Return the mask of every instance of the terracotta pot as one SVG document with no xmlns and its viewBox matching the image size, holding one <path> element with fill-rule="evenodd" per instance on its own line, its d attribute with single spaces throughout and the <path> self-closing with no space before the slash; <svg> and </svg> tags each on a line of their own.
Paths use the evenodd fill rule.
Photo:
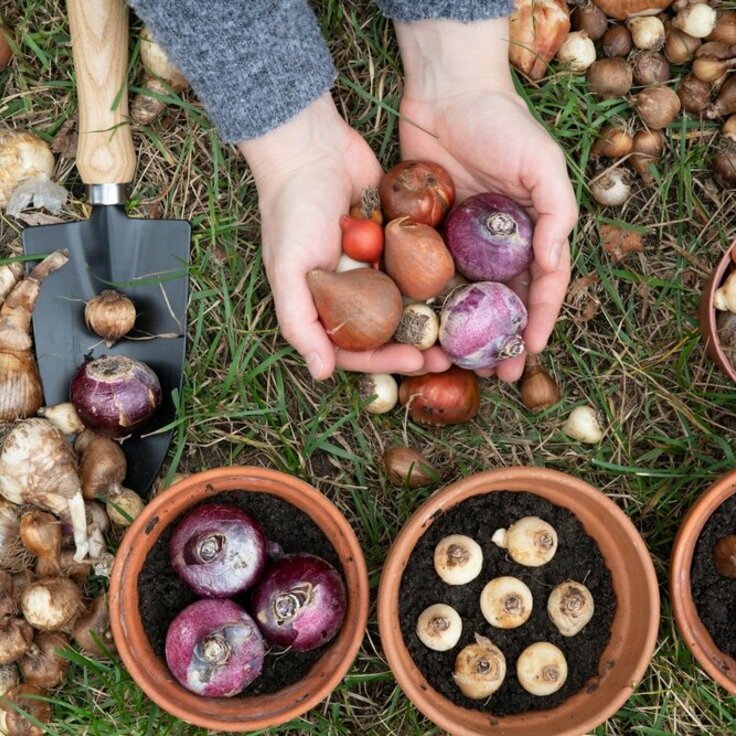
<svg viewBox="0 0 736 736">
<path fill-rule="evenodd" d="M 736 695 L 736 661 L 718 648 L 699 616 L 692 598 L 691 572 L 694 550 L 704 528 L 711 516 L 722 503 L 736 492 L 736 469 L 717 479 L 698 499 L 683 519 L 674 542 L 670 563 L 670 597 L 676 624 L 688 648 L 709 676 L 732 694 Z"/>
<path fill-rule="evenodd" d="M 698 319 L 701 333 L 707 354 L 732 381 L 736 382 L 736 370 L 720 346 L 717 338 L 716 311 L 713 305 L 715 291 L 719 288 L 731 269 L 734 265 L 731 254 L 736 247 L 736 240 L 725 253 L 711 274 L 702 291 L 698 311 Z"/>
<path fill-rule="evenodd" d="M 351 666 L 360 646 L 366 628 L 369 597 L 369 586 L 363 553 L 353 530 L 340 512 L 324 495 L 308 484 L 279 471 L 253 467 L 230 467 L 206 471 L 186 477 L 152 500 L 126 532 L 115 558 L 109 592 L 111 627 L 117 649 L 126 668 L 140 688 L 165 711 L 186 722 L 216 731 L 249 732 L 276 726 L 303 714 L 328 696 L 341 681 Z M 228 698 L 203 698 L 182 687 L 169 672 L 164 660 L 155 654 L 144 629 L 139 609 L 138 578 L 148 554 L 166 527 L 187 509 L 222 492 L 235 489 L 270 494 L 290 503 L 308 515 L 330 540 L 341 562 L 348 597 L 345 621 L 339 633 L 305 678 L 274 693 Z"/>
<path fill-rule="evenodd" d="M 456 736 L 528 736 L 533 733 L 548 736 L 580 736 L 602 723 L 625 703 L 639 682 L 652 656 L 658 631 L 660 605 L 657 580 L 649 553 L 639 533 L 624 512 L 605 495 L 583 481 L 556 471 L 539 468 L 514 467 L 480 473 L 450 485 L 434 494 L 412 515 L 390 549 L 382 574 L 378 594 L 378 618 L 380 637 L 386 657 L 400 686 L 419 710 L 436 724 Z M 589 535 L 595 540 L 611 572 L 617 604 L 611 630 L 611 638 L 601 657 L 599 673 L 593 687 L 586 687 L 556 708 L 502 717 L 489 717 L 489 713 L 457 706 L 431 687 L 414 663 L 403 640 L 397 614 L 401 577 L 416 543 L 438 514 L 472 497 L 495 491 L 531 492 L 575 514 Z"/>
</svg>

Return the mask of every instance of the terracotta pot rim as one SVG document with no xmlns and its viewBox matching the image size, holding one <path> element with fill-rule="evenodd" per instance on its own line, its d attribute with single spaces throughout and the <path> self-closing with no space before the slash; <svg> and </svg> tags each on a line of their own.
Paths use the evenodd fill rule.
<svg viewBox="0 0 736 736">
<path fill-rule="evenodd" d="M 736 250 L 736 240 L 734 240 L 724 253 L 711 273 L 703 289 L 698 308 L 698 315 L 701 334 L 708 354 L 716 363 L 724 374 L 736 383 L 736 368 L 726 356 L 717 339 L 716 311 L 713 305 L 715 292 L 723 281 L 727 270 L 731 267 L 736 267 L 731 256 L 732 251 Z"/>
<path fill-rule="evenodd" d="M 352 528 L 340 511 L 326 496 L 304 481 L 274 469 L 252 466 L 230 466 L 206 470 L 184 478 L 151 500 L 125 533 L 116 555 L 110 582 L 109 597 L 111 627 L 119 655 L 132 678 L 146 695 L 169 714 L 191 724 L 216 731 L 245 732 L 277 726 L 302 715 L 326 698 L 344 678 L 358 653 L 367 625 L 369 602 L 369 581 L 363 552 Z M 166 526 L 185 509 L 222 492 L 239 489 L 249 492 L 264 492 L 280 497 L 306 513 L 328 537 L 340 559 L 348 591 L 348 608 L 342 629 L 304 678 L 274 693 L 241 698 L 202 698 L 180 686 L 169 673 L 163 661 L 156 656 L 143 630 L 138 607 L 137 574 L 142 564 L 129 562 L 135 546 L 139 549 L 136 555 L 143 560 Z M 278 701 L 270 713 L 262 713 L 266 705 Z M 305 685 L 317 670 L 320 676 L 309 686 Z M 332 536 L 323 525 L 327 521 L 334 527 Z M 177 512 L 168 513 L 173 501 Z M 134 643 L 131 634 L 140 641 Z M 293 498 L 285 498 L 292 491 Z"/>
<path fill-rule="evenodd" d="M 718 477 L 698 498 L 683 519 L 676 535 L 671 554 L 669 579 L 671 604 L 676 624 L 686 645 L 706 673 L 716 682 L 736 696 L 736 661 L 719 649 L 699 615 L 692 597 L 691 570 L 694 552 L 702 531 L 714 512 L 729 498 L 736 493 L 736 468 Z M 734 673 L 729 678 L 727 671 Z"/>
<path fill-rule="evenodd" d="M 554 731 L 544 730 L 545 736 L 578 736 L 595 728 L 616 712 L 630 697 L 647 668 L 653 654 L 658 634 L 660 603 L 657 577 L 648 549 L 631 520 L 611 499 L 584 481 L 562 472 L 546 468 L 517 466 L 481 472 L 440 489 L 423 503 L 409 518 L 389 551 L 380 580 L 378 598 L 378 626 L 385 655 L 397 681 L 407 696 L 422 713 L 440 727 L 458 736 L 506 735 L 508 728 L 514 728 L 513 734 L 528 733 L 517 728 L 550 727 L 549 717 L 564 708 L 574 713 L 576 704 L 589 695 L 583 690 L 573 695 L 557 708 L 499 717 L 489 714 L 483 727 L 459 726 L 450 715 L 470 712 L 454 704 L 431 687 L 422 676 L 422 684 L 415 683 L 416 668 L 400 633 L 396 634 L 394 617 L 398 608 L 398 594 L 405 558 L 410 552 L 401 549 L 406 544 L 413 550 L 416 541 L 431 524 L 437 513 L 471 497 L 494 491 L 524 491 L 544 497 L 547 490 L 541 490 L 545 483 L 563 483 L 569 493 L 568 500 L 552 502 L 576 512 L 566 504 L 574 505 L 581 494 L 618 523 L 625 533 L 648 593 L 650 608 L 648 618 L 637 617 L 636 625 L 645 633 L 642 645 L 623 665 L 629 677 L 601 706 L 595 715 L 573 723 L 574 715 Z M 613 645 L 611 640 L 601 658 L 602 663 Z M 523 487 L 512 487 L 523 482 Z"/>
</svg>

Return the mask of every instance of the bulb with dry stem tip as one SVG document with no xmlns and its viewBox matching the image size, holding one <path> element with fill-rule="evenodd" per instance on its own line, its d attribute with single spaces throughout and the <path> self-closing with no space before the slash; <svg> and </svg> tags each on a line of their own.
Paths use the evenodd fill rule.
<svg viewBox="0 0 736 736">
<path fill-rule="evenodd" d="M 506 529 L 501 528 L 494 532 L 491 541 L 498 546 L 506 550 L 514 561 L 525 566 L 536 567 L 547 563 L 554 557 L 558 542 L 556 530 L 549 523 L 536 516 L 527 516 L 519 519 Z"/>
<path fill-rule="evenodd" d="M 582 630 L 591 619 L 594 613 L 594 599 L 588 588 L 581 583 L 571 580 L 567 580 L 554 588 L 548 599 L 547 606 L 548 615 L 563 636 L 570 637 L 574 636 Z"/>
<path fill-rule="evenodd" d="M 20 605 L 23 616 L 35 629 L 51 631 L 60 629 L 70 622 L 81 609 L 81 592 L 78 586 L 70 579 L 61 577 L 48 577 L 37 580 L 24 589 L 20 596 Z"/>
<path fill-rule="evenodd" d="M 18 661 L 22 655 L 26 652 L 33 638 L 33 628 L 30 623 L 23 618 L 19 617 L 11 618 L 5 617 L 0 623 L 0 665 L 9 664 Z"/>
<path fill-rule="evenodd" d="M 546 696 L 558 691 L 566 682 L 568 671 L 566 659 L 562 651 L 554 645 L 548 642 L 536 642 L 525 649 L 518 658 L 516 666 L 518 680 L 522 687 L 532 695 L 541 696 Z"/>
<path fill-rule="evenodd" d="M 533 598 L 531 592 L 526 584 L 517 578 L 510 576 L 502 576 L 489 581 L 482 590 L 480 597 L 480 608 L 485 619 L 494 627 L 505 629 L 517 628 L 525 623 L 531 614 L 533 606 Z"/>
<path fill-rule="evenodd" d="M 462 633 L 462 619 L 456 610 L 447 604 L 438 603 L 428 607 L 421 612 L 418 618 L 416 632 L 418 637 L 423 644 L 434 651 L 446 651 L 453 648 L 457 644 Z"/>
<path fill-rule="evenodd" d="M 439 318 L 434 309 L 427 304 L 421 302 L 409 304 L 403 308 L 402 316 L 394 336 L 394 340 L 399 343 L 412 345 L 422 351 L 426 350 L 437 342 L 439 331 Z"/>
<path fill-rule="evenodd" d="M 561 397 L 560 390 L 555 380 L 546 370 L 538 356 L 534 354 L 528 354 L 521 380 L 520 391 L 522 401 L 527 408 L 533 411 L 540 411 L 559 401 Z"/>
<path fill-rule="evenodd" d="M 36 565 L 36 572 L 39 577 L 59 575 L 61 571 L 62 526 L 60 521 L 50 513 L 36 509 L 32 509 L 22 514 L 20 526 L 20 537 L 27 550 L 37 558 Z"/>
<path fill-rule="evenodd" d="M 558 50 L 556 56 L 559 63 L 566 69 L 574 73 L 581 73 L 588 69 L 596 60 L 596 49 L 593 41 L 585 30 L 570 32 L 562 45 Z"/>
<path fill-rule="evenodd" d="M 672 26 L 695 38 L 705 38 L 710 35 L 716 25 L 717 15 L 716 10 L 710 6 L 707 2 L 697 2 L 688 5 L 679 11 L 672 19 Z"/>
<path fill-rule="evenodd" d="M 112 289 L 107 289 L 88 301 L 85 306 L 84 313 L 85 322 L 88 328 L 106 341 L 106 345 L 110 347 L 132 330 L 136 319 L 136 309 L 130 298 Z"/>
<path fill-rule="evenodd" d="M 654 16 L 637 16 L 627 20 L 627 25 L 631 33 L 633 43 L 638 49 L 653 50 L 657 50 L 663 47 L 665 40 L 665 30 L 664 25 L 658 17 Z"/>
<path fill-rule="evenodd" d="M 437 573 L 444 582 L 450 585 L 463 585 L 474 579 L 480 574 L 483 563 L 483 554 L 480 545 L 473 539 L 465 535 L 455 534 L 442 538 L 434 549 L 434 566 Z"/>
<path fill-rule="evenodd" d="M 593 444 L 600 442 L 603 438 L 603 431 L 598 417 L 598 413 L 592 406 L 582 405 L 574 408 L 568 416 L 562 427 L 563 433 L 572 438 L 584 443 Z"/>
<path fill-rule="evenodd" d="M 391 374 L 383 373 L 374 373 L 362 375 L 358 382 L 358 388 L 361 399 L 367 402 L 363 407 L 369 414 L 383 414 L 392 410 L 398 402 L 398 384 L 396 380 Z"/>
<path fill-rule="evenodd" d="M 431 483 L 439 478 L 439 474 L 420 452 L 405 446 L 388 448 L 383 455 L 383 461 L 388 478 L 393 485 L 400 488 L 407 487 L 414 488 Z"/>
<path fill-rule="evenodd" d="M 475 633 L 475 643 L 465 646 L 457 656 L 453 673 L 453 679 L 460 690 L 466 697 L 476 700 L 481 700 L 490 696 L 500 688 L 505 678 L 506 672 L 506 661 L 502 651 L 487 638 Z"/>
<path fill-rule="evenodd" d="M 68 648 L 69 640 L 67 635 L 59 632 L 38 631 L 35 636 L 29 648 L 18 663 L 24 682 L 35 685 L 44 689 L 51 689 L 63 682 L 69 667 L 70 661 L 59 652 Z"/>
<path fill-rule="evenodd" d="M 45 690 L 29 683 L 23 683 L 8 690 L 0 704 L 0 733 L 10 736 L 42 736 L 49 732 L 43 725 L 50 722 L 53 714 L 51 705 L 46 698 L 47 694 Z"/>
</svg>

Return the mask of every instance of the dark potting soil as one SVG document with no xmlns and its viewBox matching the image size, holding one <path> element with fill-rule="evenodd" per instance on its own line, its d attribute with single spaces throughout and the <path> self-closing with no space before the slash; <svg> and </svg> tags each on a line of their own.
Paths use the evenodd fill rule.
<svg viewBox="0 0 736 736">
<path fill-rule="evenodd" d="M 415 663 L 431 686 L 458 706 L 503 716 L 555 707 L 585 687 L 594 687 L 601 655 L 610 639 L 610 629 L 617 604 L 610 573 L 595 541 L 589 537 L 575 515 L 531 493 L 515 492 L 493 492 L 466 500 L 436 518 L 414 548 L 403 575 L 399 595 L 399 612 L 403 638 Z M 476 632 L 489 638 L 504 654 L 507 667 L 506 677 L 500 689 L 486 700 L 473 700 L 463 695 L 455 684 L 452 675 L 456 657 L 463 647 L 474 642 Z M 525 567 L 513 561 L 506 552 L 490 541 L 495 529 L 506 528 L 523 516 L 538 516 L 552 525 L 558 534 L 558 548 L 551 561 L 539 567 Z M 505 630 L 492 627 L 482 616 L 479 601 L 481 590 L 490 579 L 508 575 L 517 577 L 529 587 L 534 601 L 532 613 L 526 623 L 515 629 Z M 515 663 L 524 648 L 537 641 L 549 641 L 564 652 L 569 667 L 566 684 L 554 694 L 542 697 L 531 695 L 520 686 L 515 674 Z M 435 572 L 433 561 L 435 545 L 448 534 L 464 534 L 474 539 L 482 547 L 484 558 L 482 573 L 467 585 L 451 586 L 444 583 Z M 595 606 L 593 618 L 577 635 L 568 638 L 561 635 L 548 617 L 546 606 L 550 591 L 567 578 L 581 582 L 591 591 Z M 461 639 L 454 648 L 445 652 L 436 652 L 423 645 L 415 633 L 418 615 L 428 606 L 438 602 L 450 604 L 460 614 L 463 624 Z"/>
<path fill-rule="evenodd" d="M 320 556 L 341 571 L 342 567 L 334 548 L 320 528 L 303 512 L 289 503 L 264 493 L 235 490 L 219 494 L 202 503 L 230 503 L 239 507 L 258 521 L 264 529 L 267 539 L 278 542 L 286 553 L 307 552 Z M 164 658 L 166 633 L 173 618 L 185 607 L 198 598 L 177 575 L 170 563 L 169 542 L 177 523 L 177 518 L 161 535 L 147 556 L 139 577 L 138 588 L 142 621 L 153 649 L 158 656 Z M 303 678 L 330 644 L 307 652 L 284 651 L 276 647 L 268 648 L 261 675 L 243 691 L 242 696 L 275 692 Z M 249 611 L 247 592 L 233 599 Z"/>
<path fill-rule="evenodd" d="M 731 496 L 721 503 L 705 524 L 694 549 L 691 570 L 691 588 L 693 600 L 699 616 L 720 650 L 732 657 L 736 657 L 736 628 L 733 623 L 736 616 L 736 580 L 726 578 L 717 572 L 712 559 L 712 551 L 715 544 L 719 539 L 727 535 L 736 534 L 736 496 Z"/>
</svg>

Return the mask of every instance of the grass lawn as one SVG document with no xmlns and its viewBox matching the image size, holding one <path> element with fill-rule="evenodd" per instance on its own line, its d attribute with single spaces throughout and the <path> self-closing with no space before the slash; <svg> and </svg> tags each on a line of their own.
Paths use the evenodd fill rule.
<svg viewBox="0 0 736 736">
<path fill-rule="evenodd" d="M 571 239 L 574 262 L 572 283 L 545 360 L 562 388 L 563 400 L 538 416 L 520 402 L 518 386 L 484 380 L 480 415 L 470 424 L 435 431 L 415 425 L 399 410 L 378 417 L 362 412 L 354 375 L 342 373 L 323 383 L 313 382 L 299 358 L 279 336 L 260 257 L 258 207 L 252 176 L 235 150 L 222 144 L 197 100 L 185 92 L 152 127 L 133 130 L 139 160 L 130 209 L 133 215 L 184 218 L 193 224 L 188 354 L 181 416 L 166 466 L 167 476 L 229 464 L 267 465 L 311 482 L 336 503 L 352 523 L 363 545 L 374 594 L 386 552 L 405 519 L 434 486 L 417 492 L 395 490 L 381 471 L 380 457 L 384 447 L 407 442 L 421 450 L 449 482 L 478 471 L 512 465 L 540 465 L 573 474 L 601 489 L 629 515 L 650 549 L 659 578 L 663 604 L 659 639 L 652 665 L 626 706 L 593 733 L 601 736 L 736 733 L 736 702 L 699 669 L 675 629 L 667 592 L 668 557 L 680 521 L 695 499 L 720 474 L 736 466 L 732 438 L 736 423 L 736 389 L 705 356 L 696 321 L 698 298 L 708 274 L 736 233 L 736 196 L 714 184 L 709 161 L 718 125 L 682 115 L 666 130 L 667 145 L 654 187 L 643 189 L 636 178 L 633 196 L 623 208 L 603 209 L 590 198 L 587 182 L 595 169 L 588 156 L 596 131 L 610 121 L 633 117 L 625 99 L 600 102 L 587 93 L 584 78 L 553 72 L 537 86 L 518 87 L 565 150 L 582 215 Z M 401 92 L 400 66 L 391 26 L 371 5 L 353 0 L 321 0 L 316 5 L 340 73 L 334 92 L 340 110 L 365 137 L 386 167 L 398 160 L 396 114 Z M 75 113 L 69 34 L 62 0 L 0 0 L 0 16 L 15 28 L 20 54 L 0 76 L 0 124 L 29 129 L 51 142 Z M 195 736 L 206 732 L 170 718 L 142 695 L 119 664 L 75 657 L 68 683 L 53 693 L 56 716 L 46 732 L 57 735 Z M 373 608 L 367 634 L 351 673 L 327 701 L 273 734 L 442 734 L 413 708 L 396 684 L 382 653 Z M 600 444 L 588 447 L 565 437 L 559 427 L 572 407 L 590 402 L 606 416 L 606 435 Z M 609 222 L 643 233 L 644 249 L 617 262 L 600 247 L 599 227 Z M 57 155 L 57 177 L 74 194 L 62 214 L 67 220 L 89 216 L 73 158 Z M 0 258 L 19 254 L 22 223 L 0 214 Z M 133 41 L 130 78 L 133 88 L 142 79 Z"/>
</svg>

